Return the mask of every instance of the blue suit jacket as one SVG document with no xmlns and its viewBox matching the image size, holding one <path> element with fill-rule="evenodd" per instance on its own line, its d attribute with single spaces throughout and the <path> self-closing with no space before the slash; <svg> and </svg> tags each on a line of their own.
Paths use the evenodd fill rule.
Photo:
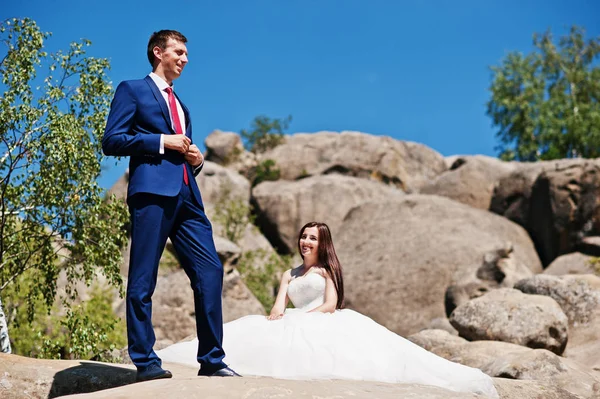
<svg viewBox="0 0 600 399">
<path fill-rule="evenodd" d="M 130 156 L 128 198 L 138 193 L 148 193 L 170 197 L 178 195 L 181 188 L 183 177 L 182 164 L 187 168 L 191 191 L 201 205 L 200 192 L 193 176 L 200 172 L 201 166 L 193 171 L 190 165 L 184 160 L 184 156 L 176 151 L 166 149 L 164 154 L 159 154 L 160 134 L 176 134 L 172 127 L 169 110 L 165 101 L 157 86 L 150 77 L 146 75 L 145 79 L 124 81 L 117 87 L 111 106 L 102 142 L 104 155 L 121 156 Z M 178 98 L 185 115 L 185 134 L 192 140 L 192 131 L 190 115 L 186 106 Z"/>
</svg>

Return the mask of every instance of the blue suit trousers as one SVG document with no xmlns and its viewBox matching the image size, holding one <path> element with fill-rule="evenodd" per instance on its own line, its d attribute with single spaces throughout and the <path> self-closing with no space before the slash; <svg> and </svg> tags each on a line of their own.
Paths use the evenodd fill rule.
<svg viewBox="0 0 600 399">
<path fill-rule="evenodd" d="M 223 281 L 223 268 L 215 249 L 211 224 L 204 212 L 201 198 L 195 198 L 189 187 L 182 183 L 181 193 L 173 197 L 169 197 L 146 193 L 138 193 L 127 199 L 131 216 L 132 240 L 126 302 L 126 311 L 129 355 L 140 371 L 153 364 L 161 365 L 161 361 L 153 350 L 155 336 L 152 324 L 152 296 L 156 286 L 159 263 L 168 236 L 171 239 L 181 265 L 189 278 L 194 297 L 197 332 L 199 343 L 197 358 L 203 372 L 215 371 L 227 366 L 222 361 L 225 355 L 222 346 L 223 327 L 221 298 Z"/>
</svg>

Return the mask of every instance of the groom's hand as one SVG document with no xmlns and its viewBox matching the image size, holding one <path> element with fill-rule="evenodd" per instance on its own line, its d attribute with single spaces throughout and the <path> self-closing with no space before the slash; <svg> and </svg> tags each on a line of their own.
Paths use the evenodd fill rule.
<svg viewBox="0 0 600 399">
<path fill-rule="evenodd" d="M 200 165 L 204 160 L 203 155 L 195 144 L 193 144 L 189 146 L 188 150 L 185 154 L 184 158 L 191 166 L 195 167 Z"/>
<path fill-rule="evenodd" d="M 188 152 L 191 142 L 191 141 L 186 135 L 180 134 L 164 134 L 164 147 L 167 149 L 174 150 L 184 154 Z"/>
</svg>

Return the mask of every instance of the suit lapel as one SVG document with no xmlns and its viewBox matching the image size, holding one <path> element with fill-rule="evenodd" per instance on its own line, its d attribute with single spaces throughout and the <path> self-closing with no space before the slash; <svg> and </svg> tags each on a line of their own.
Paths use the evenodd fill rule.
<svg viewBox="0 0 600 399">
<path fill-rule="evenodd" d="M 146 76 L 144 79 L 148 84 L 151 90 L 161 109 L 164 118 L 166 123 L 169 128 L 170 132 L 174 134 L 175 132 L 172 126 L 168 108 L 163 96 L 160 92 L 158 88 L 150 76 Z M 186 115 L 186 120 L 188 119 Z"/>
</svg>

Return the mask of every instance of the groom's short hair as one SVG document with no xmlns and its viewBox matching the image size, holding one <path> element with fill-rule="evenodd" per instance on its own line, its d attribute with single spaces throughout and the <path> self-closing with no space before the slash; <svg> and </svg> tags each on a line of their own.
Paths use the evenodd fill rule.
<svg viewBox="0 0 600 399">
<path fill-rule="evenodd" d="M 150 63 L 154 69 L 154 56 L 153 49 L 157 46 L 163 50 L 166 48 L 169 39 L 173 39 L 180 42 L 185 43 L 187 42 L 187 38 L 181 33 L 177 31 L 173 30 L 160 30 L 152 34 L 149 40 L 147 50 L 147 56 Z"/>
</svg>

